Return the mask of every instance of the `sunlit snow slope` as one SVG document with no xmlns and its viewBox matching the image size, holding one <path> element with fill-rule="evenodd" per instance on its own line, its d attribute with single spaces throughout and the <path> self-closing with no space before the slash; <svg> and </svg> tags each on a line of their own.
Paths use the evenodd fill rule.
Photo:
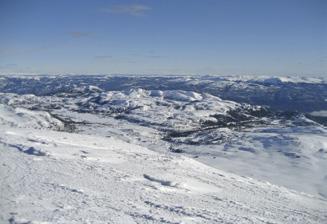
<svg viewBox="0 0 327 224">
<path fill-rule="evenodd" d="M 53 223 L 202 223 L 327 223 L 327 146 L 326 112 L 327 83 L 321 79 L 298 79 L 269 77 L 264 78 L 234 77 L 189 77 L 75 76 L 50 76 L 20 77 L 0 77 L 0 223 L 18 224 Z"/>
<path fill-rule="evenodd" d="M 154 152 L 142 147 L 124 142 L 115 138 L 108 138 L 52 131 L 10 128 L 1 126 L 0 134 L 1 188 L 0 223 L 137 223 L 323 223 L 327 221 L 327 203 L 324 199 L 300 193 L 249 178 L 231 174 L 204 165 L 192 159 L 181 156 L 173 156 Z"/>
<path fill-rule="evenodd" d="M 327 203 L 325 199 L 301 193 L 246 177 L 242 177 L 207 166 L 187 157 L 155 152 L 139 146 L 125 142 L 114 137 L 103 137 L 54 131 L 47 129 L 31 129 L 27 123 L 25 127 L 17 128 L 7 124 L 2 124 L 0 130 L 0 180 L 0 223 L 133 223 L 323 223 L 327 221 Z M 12 114 L 1 113 L 3 118 L 14 119 Z M 34 123 L 38 116 L 29 116 L 30 122 Z M 36 112 L 28 111 L 32 115 Z"/>
</svg>

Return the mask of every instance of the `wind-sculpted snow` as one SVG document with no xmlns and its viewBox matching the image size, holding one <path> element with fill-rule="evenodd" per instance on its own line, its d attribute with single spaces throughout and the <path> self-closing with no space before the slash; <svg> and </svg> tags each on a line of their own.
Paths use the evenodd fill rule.
<svg viewBox="0 0 327 224">
<path fill-rule="evenodd" d="M 0 80 L 0 176 L 0 223 L 149 223 L 326 223 L 327 199 L 327 156 L 326 103 L 326 82 L 319 79 L 261 78 L 233 77 L 189 77 L 75 76 L 38 76 L 32 77 L 7 77 Z"/>
</svg>

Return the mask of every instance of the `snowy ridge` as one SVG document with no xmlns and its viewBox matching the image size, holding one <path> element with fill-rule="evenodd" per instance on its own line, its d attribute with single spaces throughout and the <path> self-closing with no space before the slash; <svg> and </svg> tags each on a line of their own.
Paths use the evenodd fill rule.
<svg viewBox="0 0 327 224">
<path fill-rule="evenodd" d="M 199 125 L 201 121 L 215 120 L 212 115 L 220 114 L 224 115 L 231 110 L 242 107 L 242 105 L 234 102 L 222 100 L 218 97 L 213 96 L 209 94 L 202 94 L 190 91 L 172 90 L 163 91 L 157 90 L 134 89 L 127 91 L 120 91 L 94 92 L 71 96 L 64 97 L 50 96 L 42 97 L 29 94 L 28 95 L 6 94 L 0 94 L 1 98 L 0 101 L 9 105 L 16 106 L 20 106 L 32 109 L 36 108 L 41 109 L 60 109 L 64 108 L 70 110 L 78 111 L 86 113 L 92 113 L 107 114 L 112 116 L 121 115 L 120 118 L 142 123 L 149 125 L 160 125 L 163 127 L 188 129 Z M 251 107 L 255 110 L 260 107 Z"/>
<path fill-rule="evenodd" d="M 24 94 L 32 94 L 42 96 L 46 96 L 58 94 L 66 94 L 86 92 L 109 91 L 123 91 L 135 88 L 140 88 L 148 90 L 174 90 L 191 91 L 201 93 L 208 93 L 226 100 L 261 105 L 266 105 L 278 110 L 295 110 L 305 112 L 311 112 L 317 110 L 327 110 L 326 100 L 327 98 L 327 87 L 326 78 L 312 77 L 284 77 L 268 76 L 264 77 L 248 76 L 163 76 L 140 76 L 125 75 L 115 76 L 101 75 L 95 76 L 79 75 L 71 76 L 67 75 L 51 76 L 42 75 L 38 76 L 4 76 L 0 84 L 0 92 Z"/>
<path fill-rule="evenodd" d="M 224 101 L 217 97 L 207 94 L 200 94 L 195 92 L 175 90 L 165 91 L 137 89 L 126 92 L 117 91 L 113 91 L 98 93 L 93 93 L 89 96 L 75 103 L 78 105 L 79 110 L 101 113 L 123 114 L 121 118 L 152 124 L 170 127 L 187 129 L 195 125 L 199 124 L 200 120 L 212 120 L 211 115 L 218 114 L 226 114 L 228 111 L 241 106 L 234 102 Z"/>
<path fill-rule="evenodd" d="M 265 83 L 270 84 L 294 83 L 300 83 L 315 84 L 319 84 L 326 83 L 326 79 L 322 77 L 311 77 L 291 76 L 254 76 L 249 75 L 247 76 L 223 76 L 222 78 L 226 80 L 235 81 L 242 81 L 253 82 L 253 81 Z"/>
<path fill-rule="evenodd" d="M 64 128 L 64 124 L 59 120 L 51 116 L 48 112 L 40 111 L 33 111 L 23 108 L 14 108 L 6 105 L 0 104 L 0 125 L 8 125 L 14 127 L 21 127 L 28 128 L 43 129 L 50 128 L 56 130 L 60 130 Z"/>
</svg>

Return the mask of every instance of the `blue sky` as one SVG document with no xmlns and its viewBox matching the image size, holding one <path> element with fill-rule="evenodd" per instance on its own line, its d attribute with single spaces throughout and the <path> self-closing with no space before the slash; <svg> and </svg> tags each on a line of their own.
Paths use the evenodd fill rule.
<svg viewBox="0 0 327 224">
<path fill-rule="evenodd" d="M 325 76 L 327 69 L 327 0 L 155 0 L 149 1 L 73 0 L 0 0 L 0 73 L 48 73 L 111 74 L 115 73 L 150 74 L 201 74 L 226 75 L 239 74 L 278 75 L 314 75 Z"/>
</svg>

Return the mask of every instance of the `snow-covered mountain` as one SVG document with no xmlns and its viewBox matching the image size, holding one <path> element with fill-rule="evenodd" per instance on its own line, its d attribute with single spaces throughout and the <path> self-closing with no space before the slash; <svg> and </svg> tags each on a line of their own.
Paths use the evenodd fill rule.
<svg viewBox="0 0 327 224">
<path fill-rule="evenodd" d="M 59 93 L 68 93 L 86 91 L 97 91 L 91 87 L 99 88 L 105 91 L 118 91 L 141 88 L 148 90 L 176 90 L 193 91 L 201 93 L 208 93 L 226 100 L 232 100 L 238 102 L 269 106 L 273 109 L 282 110 L 294 110 L 304 112 L 309 112 L 321 110 L 327 110 L 326 100 L 327 96 L 326 88 L 327 84 L 326 78 L 275 77 L 238 76 L 224 77 L 211 76 L 189 77 L 174 76 L 168 77 L 146 76 L 108 76 L 104 75 L 98 76 L 69 76 L 60 76 L 3 76 L 0 85 L 0 92 L 16 93 L 21 94 L 31 94 L 43 96 L 48 95 L 53 95 Z"/>
<path fill-rule="evenodd" d="M 268 77 L 261 78 L 245 77 L 175 77 L 97 76 L 44 76 L 22 77 L 18 76 L 0 78 L 0 165 L 1 190 L 0 203 L 0 222 L 21 223 L 185 223 L 327 223 L 327 175 L 327 145 L 326 112 L 327 86 L 325 79 L 299 79 Z"/>
<path fill-rule="evenodd" d="M 40 111 L 33 111 L 23 108 L 18 107 L 14 108 L 0 103 L 0 126 L 7 126 L 25 128 L 43 129 L 47 129 L 62 130 L 64 127 L 64 123 L 57 119 L 51 116 L 48 112 Z"/>
</svg>

